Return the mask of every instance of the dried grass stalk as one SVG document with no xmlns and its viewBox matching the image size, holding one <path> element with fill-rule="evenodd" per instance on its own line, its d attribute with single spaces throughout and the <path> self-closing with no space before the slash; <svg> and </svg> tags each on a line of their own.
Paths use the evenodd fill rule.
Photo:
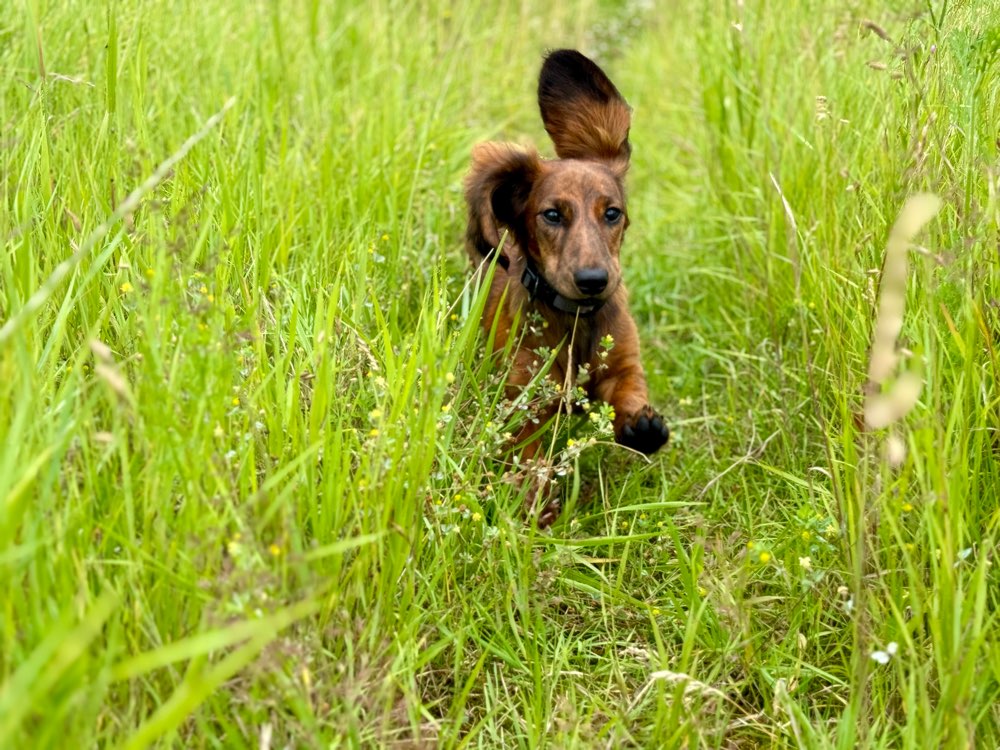
<svg viewBox="0 0 1000 750">
<path fill-rule="evenodd" d="M 940 210 L 941 200 L 933 194 L 916 194 L 907 201 L 890 233 L 882 276 L 879 301 L 868 374 L 871 390 L 865 404 L 865 421 L 870 429 L 885 427 L 902 418 L 916 403 L 922 387 L 922 378 L 911 372 L 902 373 L 887 393 L 879 393 L 879 388 L 895 371 L 900 358 L 896 346 L 903 322 L 908 271 L 907 252 L 914 237 Z"/>
</svg>

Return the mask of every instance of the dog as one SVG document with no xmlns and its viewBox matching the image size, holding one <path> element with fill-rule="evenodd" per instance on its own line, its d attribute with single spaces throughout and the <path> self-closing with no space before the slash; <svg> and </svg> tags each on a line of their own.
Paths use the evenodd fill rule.
<svg viewBox="0 0 1000 750">
<path fill-rule="evenodd" d="M 507 397 L 513 399 L 532 380 L 542 363 L 538 351 L 548 350 L 557 354 L 548 375 L 559 384 L 577 385 L 577 374 L 584 365 L 589 376 L 582 385 L 589 399 L 609 403 L 614 409 L 614 432 L 617 443 L 648 455 L 667 443 L 670 430 L 652 407 L 640 358 L 637 328 L 629 312 L 619 255 L 629 220 L 623 183 L 630 163 L 631 109 L 602 68 L 576 50 L 560 49 L 546 55 L 539 76 L 538 101 L 543 123 L 556 148 L 557 159 L 542 159 L 537 151 L 503 143 L 482 143 L 473 148 L 471 170 L 464 184 L 468 213 L 466 251 L 480 273 L 495 259 L 496 263 L 481 322 L 496 352 L 511 349 L 514 359 L 507 382 Z M 563 400 L 557 398 L 513 438 L 524 460 L 536 459 L 541 442 L 536 432 L 557 413 Z M 541 506 L 546 490 L 537 487 L 528 503 L 541 508 L 537 522 L 547 526 L 559 513 L 557 500 Z M 541 318 L 541 325 L 524 325 L 534 312 Z"/>
</svg>

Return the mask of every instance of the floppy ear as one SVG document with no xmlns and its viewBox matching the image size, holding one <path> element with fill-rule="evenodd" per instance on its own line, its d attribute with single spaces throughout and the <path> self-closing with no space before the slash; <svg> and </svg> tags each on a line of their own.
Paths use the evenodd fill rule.
<svg viewBox="0 0 1000 750">
<path fill-rule="evenodd" d="M 628 137 L 631 120 L 630 108 L 610 79 L 594 62 L 575 50 L 564 49 L 551 52 L 545 59 L 539 78 L 538 99 L 544 125 L 554 143 L 559 158 L 598 159 L 612 162 L 621 169 L 627 168 L 631 147 Z"/>
<path fill-rule="evenodd" d="M 467 234 L 467 250 L 474 264 L 478 264 L 498 246 L 503 229 L 508 229 L 509 235 L 504 247 L 509 248 L 516 243 L 523 251 L 527 243 L 527 230 L 524 216 L 532 187 L 539 174 L 541 162 L 537 152 L 523 150 L 508 144 L 486 143 L 474 147 L 472 169 L 465 182 L 465 194 L 469 210 Z"/>
</svg>

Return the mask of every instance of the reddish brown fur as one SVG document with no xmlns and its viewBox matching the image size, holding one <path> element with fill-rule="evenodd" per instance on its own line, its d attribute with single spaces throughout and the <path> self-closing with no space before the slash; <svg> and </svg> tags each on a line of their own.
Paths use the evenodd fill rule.
<svg viewBox="0 0 1000 750">
<path fill-rule="evenodd" d="M 615 412 L 614 429 L 618 441 L 650 454 L 667 440 L 667 429 L 649 405 L 647 386 L 640 360 L 637 329 L 628 311 L 627 292 L 621 281 L 619 253 L 628 223 L 623 182 L 628 167 L 630 114 L 627 104 L 600 69 L 577 52 L 561 51 L 549 55 L 540 77 L 539 98 L 543 119 L 561 159 L 543 161 L 535 151 L 490 142 L 474 148 L 472 170 L 465 184 L 469 213 L 467 252 L 478 267 L 499 244 L 504 229 L 509 233 L 502 249 L 510 267 L 496 267 L 482 321 L 488 331 L 495 326 L 494 351 L 502 351 L 515 336 L 514 364 L 507 386 L 511 398 L 530 381 L 540 364 L 535 353 L 542 346 L 558 352 L 550 377 L 560 383 L 575 383 L 577 371 L 585 364 L 592 374 L 585 386 L 589 398 L 611 403 Z M 577 317 L 530 298 L 520 279 L 529 258 L 556 292 L 568 299 L 598 299 L 604 303 L 593 315 Z M 576 281 L 579 271 L 606 271 L 607 287 L 597 295 L 583 295 Z M 540 441 L 531 439 L 538 427 L 531 423 L 516 437 L 524 458 L 536 457 Z M 546 324 L 521 331 L 514 326 L 529 310 L 540 314 Z M 609 334 L 615 343 L 604 361 L 599 356 L 599 342 Z M 552 403 L 538 421 L 543 425 L 560 405 Z M 553 209 L 560 216 L 557 224 L 551 221 Z M 549 511 L 542 520 L 551 521 L 555 514 Z M 621 213 L 611 221 L 608 211 Z"/>
</svg>

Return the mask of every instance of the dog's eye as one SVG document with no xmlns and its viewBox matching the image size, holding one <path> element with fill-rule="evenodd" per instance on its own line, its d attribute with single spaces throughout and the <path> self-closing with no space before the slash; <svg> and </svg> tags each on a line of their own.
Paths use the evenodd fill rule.
<svg viewBox="0 0 1000 750">
<path fill-rule="evenodd" d="M 562 217 L 560 213 L 557 209 L 549 209 L 542 212 L 541 215 L 545 222 L 551 225 L 558 225 L 562 222 Z"/>
<path fill-rule="evenodd" d="M 610 224 L 615 224 L 620 220 L 623 214 L 621 209 L 614 207 L 608 207 L 604 213 L 605 221 Z"/>
</svg>

